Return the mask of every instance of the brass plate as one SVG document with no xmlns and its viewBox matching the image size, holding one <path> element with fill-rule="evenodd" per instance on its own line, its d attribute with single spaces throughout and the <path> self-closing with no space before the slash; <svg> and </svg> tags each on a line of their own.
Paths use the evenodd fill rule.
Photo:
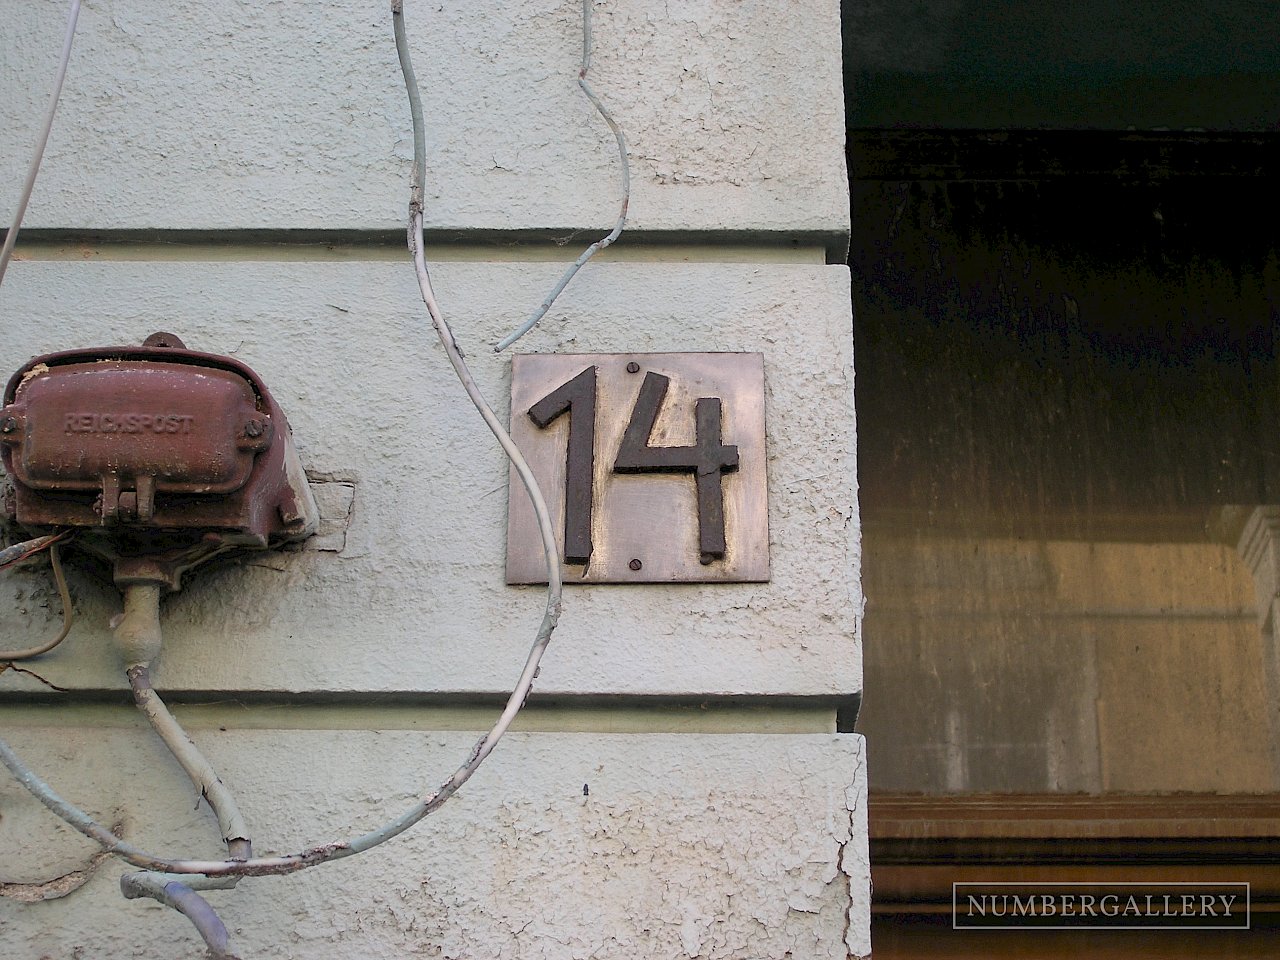
<svg viewBox="0 0 1280 960">
<path fill-rule="evenodd" d="M 511 435 L 537 476 L 550 510 L 562 561 L 565 557 L 566 507 L 569 502 L 571 542 L 587 562 L 563 563 L 565 583 L 760 582 L 769 580 L 769 556 L 763 356 L 757 353 L 658 353 L 650 354 L 521 354 L 513 358 Z M 510 473 L 508 524 L 507 583 L 545 583 L 545 560 L 530 501 L 514 469 Z M 594 397 L 594 433 L 578 437 L 579 467 L 569 465 L 569 435 L 575 414 L 580 425 L 588 425 Z M 577 499 L 567 495 L 567 473 L 575 471 Z M 620 473 L 616 468 L 629 431 L 629 444 Z M 718 502 L 723 508 L 722 541 L 718 541 Z M 536 405 L 544 427 L 529 415 Z M 583 461 L 583 451 L 595 454 Z"/>
</svg>

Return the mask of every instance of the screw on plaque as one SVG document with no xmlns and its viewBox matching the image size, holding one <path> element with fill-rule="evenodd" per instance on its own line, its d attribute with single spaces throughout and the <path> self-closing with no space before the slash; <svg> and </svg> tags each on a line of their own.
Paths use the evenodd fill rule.
<svg viewBox="0 0 1280 960">
<path fill-rule="evenodd" d="M 626 371 L 629 373 L 634 374 L 639 372 L 640 368 L 638 363 L 634 361 L 631 361 L 626 364 Z"/>
<path fill-rule="evenodd" d="M 635 571 L 641 570 L 643 565 L 641 560 L 632 558 L 628 565 L 630 570 Z"/>
</svg>

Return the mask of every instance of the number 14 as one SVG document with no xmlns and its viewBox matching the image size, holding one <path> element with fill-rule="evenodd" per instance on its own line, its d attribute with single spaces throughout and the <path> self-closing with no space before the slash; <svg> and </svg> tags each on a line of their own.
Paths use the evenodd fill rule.
<svg viewBox="0 0 1280 960">
<path fill-rule="evenodd" d="M 721 399 L 700 397 L 695 404 L 695 443 L 691 446 L 652 446 L 650 441 L 671 381 L 667 376 L 647 371 L 612 467 L 613 473 L 628 474 L 655 473 L 692 473 L 696 484 L 700 562 L 705 565 L 725 557 L 726 547 L 722 474 L 738 470 L 738 447 L 721 443 Z M 566 413 L 570 417 L 566 462 L 565 530 L 565 563 L 586 564 L 592 554 L 597 368 L 591 365 L 528 408 L 529 418 L 540 428 L 545 428 Z"/>
</svg>

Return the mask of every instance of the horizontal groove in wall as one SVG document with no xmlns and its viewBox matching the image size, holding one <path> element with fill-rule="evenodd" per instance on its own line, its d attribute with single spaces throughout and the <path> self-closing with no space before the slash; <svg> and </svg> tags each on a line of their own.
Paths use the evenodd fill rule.
<svg viewBox="0 0 1280 960">
<path fill-rule="evenodd" d="M 292 261 L 393 260 L 407 258 L 404 231 L 280 230 L 134 230 L 88 231 L 32 229 L 22 231 L 15 252 L 15 259 L 40 260 L 228 261 L 241 260 Z M 847 258 L 848 237 L 821 231 L 786 233 L 766 231 L 633 231 L 596 256 L 600 260 L 655 262 L 789 262 L 843 264 Z M 603 233 L 565 228 L 540 230 L 430 230 L 424 234 L 429 261 L 572 261 Z"/>
<path fill-rule="evenodd" d="M 837 732 L 837 713 L 847 711 L 847 704 L 832 698 L 622 698 L 570 697 L 528 703 L 511 729 L 519 731 L 625 734 L 687 733 L 692 734 L 820 734 Z M 250 729 L 455 730 L 482 731 L 493 725 L 505 698 L 498 695 L 466 697 L 389 694 L 296 695 L 289 698 L 188 693 L 165 698 L 182 723 L 191 729 Z M 100 691 L 86 693 L 9 695 L 0 706 L 0 729 L 15 729 L 22 726 L 145 726 L 145 722 L 120 691 Z"/>
</svg>

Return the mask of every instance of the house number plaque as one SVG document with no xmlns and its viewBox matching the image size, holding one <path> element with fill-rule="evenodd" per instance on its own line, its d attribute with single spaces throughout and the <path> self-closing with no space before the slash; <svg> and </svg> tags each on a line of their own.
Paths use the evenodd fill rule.
<svg viewBox="0 0 1280 960">
<path fill-rule="evenodd" d="M 763 355 L 738 353 L 661 353 L 657 354 L 519 354 L 513 359 L 511 434 L 539 480 L 551 514 L 566 583 L 768 581 L 769 575 Z M 507 583 L 519 584 L 546 582 L 545 560 L 530 500 L 513 468 L 509 479 Z"/>
</svg>

